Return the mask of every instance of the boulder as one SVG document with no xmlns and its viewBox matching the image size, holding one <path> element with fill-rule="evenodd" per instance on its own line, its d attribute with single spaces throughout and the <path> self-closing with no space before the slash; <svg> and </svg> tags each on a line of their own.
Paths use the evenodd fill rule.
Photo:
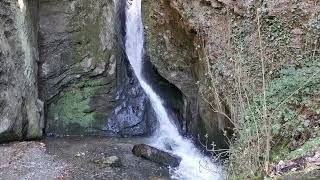
<svg viewBox="0 0 320 180">
<path fill-rule="evenodd" d="M 105 159 L 104 163 L 109 165 L 111 167 L 121 167 L 122 165 L 121 159 L 119 157 L 115 156 L 111 156 L 106 158 Z"/>
<path fill-rule="evenodd" d="M 139 144 L 134 146 L 132 151 L 134 155 L 135 155 L 138 157 L 142 157 L 146 159 L 163 165 L 168 166 L 175 167 L 179 166 L 180 162 L 181 162 L 181 158 L 177 156 L 167 152 L 163 151 L 151 146 L 144 144 Z"/>
<path fill-rule="evenodd" d="M 221 8 L 222 6 L 221 2 L 220 2 L 217 0 L 201 0 L 201 4 L 202 3 L 205 5 L 210 6 L 214 8 Z"/>
</svg>

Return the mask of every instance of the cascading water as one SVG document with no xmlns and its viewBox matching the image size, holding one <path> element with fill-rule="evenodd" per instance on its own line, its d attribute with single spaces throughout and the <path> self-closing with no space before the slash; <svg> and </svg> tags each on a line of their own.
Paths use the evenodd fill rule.
<svg viewBox="0 0 320 180">
<path fill-rule="evenodd" d="M 212 180 L 219 179 L 223 179 L 222 171 L 220 167 L 213 163 L 210 158 L 203 156 L 191 141 L 181 136 L 173 123 L 172 123 L 160 98 L 147 83 L 142 76 L 142 70 L 144 50 L 144 36 L 142 19 L 141 14 L 141 0 L 128 0 L 126 12 L 126 40 L 125 44 L 126 48 L 126 53 L 132 67 L 142 87 L 150 100 L 159 122 L 159 127 L 152 138 L 152 145 L 158 148 L 172 153 L 181 157 L 182 159 L 179 167 L 171 169 L 172 178 L 177 179 Z M 167 149 L 168 145 L 172 148 Z"/>
</svg>

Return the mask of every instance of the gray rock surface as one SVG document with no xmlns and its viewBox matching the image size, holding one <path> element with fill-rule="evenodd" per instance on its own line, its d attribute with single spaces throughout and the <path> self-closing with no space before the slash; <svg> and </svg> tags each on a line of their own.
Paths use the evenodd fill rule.
<svg viewBox="0 0 320 180">
<path fill-rule="evenodd" d="M 81 134 L 103 128 L 105 118 L 114 106 L 114 97 L 116 89 L 116 73 L 117 61 L 119 61 L 114 29 L 115 4 L 111 1 L 98 0 L 93 2 L 84 0 L 68 1 L 49 1 L 41 0 L 40 3 L 40 66 L 40 79 L 41 87 L 40 91 L 43 99 L 47 102 L 47 132 L 61 134 Z"/>
<path fill-rule="evenodd" d="M 41 137 L 44 126 L 43 113 L 43 102 L 38 99 L 37 66 L 38 57 L 37 40 L 37 4 L 37 0 L 22 0 L 18 2 L 10 0 L 2 0 L 0 3 L 0 142 L 5 141 L 37 138 Z"/>
</svg>

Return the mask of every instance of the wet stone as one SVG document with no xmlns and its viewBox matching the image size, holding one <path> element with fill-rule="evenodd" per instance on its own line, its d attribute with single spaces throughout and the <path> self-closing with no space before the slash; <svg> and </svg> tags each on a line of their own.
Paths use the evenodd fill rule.
<svg viewBox="0 0 320 180">
<path fill-rule="evenodd" d="M 117 156 L 112 156 L 108 157 L 104 157 L 100 159 L 94 159 L 93 162 L 97 164 L 106 165 L 112 167 L 121 167 L 122 165 L 121 159 Z"/>
</svg>

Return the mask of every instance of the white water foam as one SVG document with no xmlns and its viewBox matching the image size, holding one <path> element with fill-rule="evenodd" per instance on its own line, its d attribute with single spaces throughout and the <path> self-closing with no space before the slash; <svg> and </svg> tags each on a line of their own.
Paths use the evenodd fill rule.
<svg viewBox="0 0 320 180">
<path fill-rule="evenodd" d="M 178 130 L 170 120 L 169 116 L 166 111 L 161 99 L 146 82 L 142 76 L 142 70 L 144 50 L 144 36 L 142 19 L 141 14 L 141 0 L 127 0 L 126 17 L 126 40 L 125 44 L 126 48 L 126 53 L 132 67 L 141 85 L 151 102 L 152 106 L 156 113 L 157 119 L 159 123 L 159 127 L 152 138 L 151 145 L 165 151 L 170 152 L 182 158 L 180 165 L 176 168 L 171 168 L 171 175 L 173 179 L 194 180 L 217 180 L 224 179 L 222 174 L 223 172 L 221 166 L 214 164 L 210 158 L 203 155 L 195 146 L 191 141 L 180 135 Z M 168 145 L 170 145 L 171 149 L 167 150 Z"/>
</svg>

